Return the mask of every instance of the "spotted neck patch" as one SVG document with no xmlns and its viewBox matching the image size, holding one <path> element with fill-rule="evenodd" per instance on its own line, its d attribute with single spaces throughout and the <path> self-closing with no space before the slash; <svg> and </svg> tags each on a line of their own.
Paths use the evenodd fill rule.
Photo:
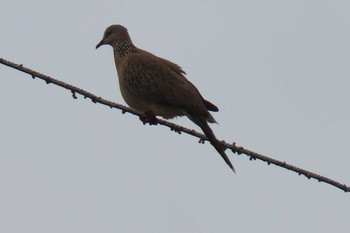
<svg viewBox="0 0 350 233">
<path fill-rule="evenodd" d="M 114 46 L 114 50 L 120 58 L 121 57 L 128 55 L 133 49 L 131 45 L 126 41 L 125 40 L 120 42 L 119 42 L 115 48 Z"/>
</svg>

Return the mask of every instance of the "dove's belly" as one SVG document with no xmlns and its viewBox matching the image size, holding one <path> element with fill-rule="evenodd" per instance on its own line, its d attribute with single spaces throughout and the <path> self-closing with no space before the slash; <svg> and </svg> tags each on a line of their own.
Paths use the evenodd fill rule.
<svg viewBox="0 0 350 233">
<path fill-rule="evenodd" d="M 167 119 L 173 118 L 177 116 L 181 116 L 185 115 L 183 109 L 169 105 L 165 104 L 154 103 L 150 102 L 145 99 L 140 98 L 136 96 L 127 89 L 123 81 L 123 79 L 119 78 L 119 83 L 121 94 L 124 100 L 127 104 L 127 105 L 136 110 L 143 113 L 147 112 L 151 112 L 155 115 L 157 116 L 161 116 Z"/>
</svg>

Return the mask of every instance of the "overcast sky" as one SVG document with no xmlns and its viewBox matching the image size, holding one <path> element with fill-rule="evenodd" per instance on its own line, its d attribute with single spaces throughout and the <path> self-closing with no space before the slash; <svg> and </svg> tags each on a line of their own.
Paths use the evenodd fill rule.
<svg viewBox="0 0 350 233">
<path fill-rule="evenodd" d="M 121 24 L 127 27 L 135 45 L 183 66 L 188 78 L 198 87 L 204 97 L 217 105 L 221 111 L 213 115 L 220 124 L 211 126 L 218 137 L 263 154 L 292 164 L 350 185 L 349 155 L 350 123 L 350 1 L 301 0 L 285 1 L 125 1 L 112 0 L 108 1 L 12 1 L 0 4 L 0 56 L 84 89 L 104 98 L 125 104 L 120 94 L 111 48 L 106 45 L 95 51 L 95 46 L 100 40 L 106 27 L 112 24 Z M 94 103 L 79 96 L 75 101 L 69 92 L 4 66 L 0 65 L 0 232 L 9 233 L 86 232 L 118 232 L 187 233 L 266 232 L 349 232 L 350 195 L 329 185 L 310 180 L 284 169 L 227 152 L 238 173 L 234 175 L 210 144 L 198 144 L 197 139 L 184 134 L 178 135 L 161 126 L 143 126 L 137 117 Z M 184 117 L 173 122 L 198 130 L 197 126 Z"/>
</svg>

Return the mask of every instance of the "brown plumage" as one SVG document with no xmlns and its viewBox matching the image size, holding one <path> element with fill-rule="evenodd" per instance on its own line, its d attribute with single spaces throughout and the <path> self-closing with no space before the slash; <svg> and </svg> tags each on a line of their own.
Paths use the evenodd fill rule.
<svg viewBox="0 0 350 233">
<path fill-rule="evenodd" d="M 133 44 L 126 28 L 120 25 L 112 25 L 106 29 L 102 40 L 97 44 L 96 48 L 106 44 L 111 45 L 114 51 L 115 65 L 116 65 L 121 93 L 126 103 L 131 107 L 143 113 L 151 113 L 168 119 L 178 116 L 186 116 L 201 128 L 210 142 L 219 153 L 232 170 L 235 171 L 233 166 L 225 153 L 224 148 L 218 141 L 208 124 L 217 122 L 209 112 L 210 111 L 218 112 L 218 108 L 213 104 L 203 98 L 197 89 L 191 82 L 186 79 L 184 71 L 176 64 L 172 62 L 154 55 L 148 52 L 138 48 Z"/>
</svg>

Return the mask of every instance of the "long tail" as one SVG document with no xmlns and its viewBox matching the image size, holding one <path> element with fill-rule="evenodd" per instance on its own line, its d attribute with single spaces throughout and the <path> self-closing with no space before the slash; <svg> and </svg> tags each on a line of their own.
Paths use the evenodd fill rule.
<svg viewBox="0 0 350 233">
<path fill-rule="evenodd" d="M 235 172 L 235 169 L 232 164 L 225 152 L 224 148 L 217 139 L 214 134 L 212 130 L 209 126 L 206 120 L 200 117 L 188 116 L 192 121 L 200 127 L 209 140 L 212 145 L 217 151 L 221 156 L 230 168 Z"/>
</svg>

